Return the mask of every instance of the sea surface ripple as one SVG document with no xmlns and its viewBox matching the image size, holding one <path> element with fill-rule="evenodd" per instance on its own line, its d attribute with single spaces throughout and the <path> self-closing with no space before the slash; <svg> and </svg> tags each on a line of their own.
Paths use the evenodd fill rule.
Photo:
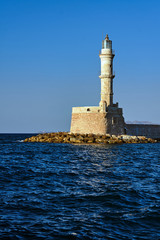
<svg viewBox="0 0 160 240">
<path fill-rule="evenodd" d="M 112 145 L 80 145 L 45 143 L 25 143 L 18 141 L 24 139 L 30 135 L 6 134 L 0 134 L 0 239 L 23 240 L 27 239 L 60 240 L 67 239 L 71 240 L 130 239 L 136 240 L 141 239 L 160 240 L 160 143 L 152 144 L 134 144 Z"/>
</svg>

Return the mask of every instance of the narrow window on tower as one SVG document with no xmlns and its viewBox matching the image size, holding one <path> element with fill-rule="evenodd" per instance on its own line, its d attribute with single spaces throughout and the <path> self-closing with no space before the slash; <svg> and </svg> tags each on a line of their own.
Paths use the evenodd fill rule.
<svg viewBox="0 0 160 240">
<path fill-rule="evenodd" d="M 117 124 L 117 120 L 119 120 L 115 117 L 113 117 L 112 120 L 112 124 Z"/>
</svg>

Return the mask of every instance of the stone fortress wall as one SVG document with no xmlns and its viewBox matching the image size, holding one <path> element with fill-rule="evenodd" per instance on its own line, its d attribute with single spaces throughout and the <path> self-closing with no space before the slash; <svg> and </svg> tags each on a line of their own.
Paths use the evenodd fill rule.
<svg viewBox="0 0 160 240">
<path fill-rule="evenodd" d="M 99 134 L 103 135 L 106 134 L 106 114 L 104 113 L 96 112 L 84 113 L 86 112 L 83 112 L 79 113 L 72 113 L 71 128 L 70 132 L 71 131 L 73 133 L 82 133 L 80 134 L 86 133 L 90 133 Z"/>
<path fill-rule="evenodd" d="M 85 107 L 73 107 L 72 110 L 71 130 L 72 133 L 81 133 L 81 134 L 85 133 L 104 134 L 106 133 L 106 114 L 100 112 L 100 107 L 96 106 L 91 106 L 93 107 L 87 106 Z"/>
<path fill-rule="evenodd" d="M 88 107 L 90 106 L 84 107 L 73 107 L 72 109 L 71 132 L 74 133 L 78 133 L 83 134 L 87 133 L 100 134 L 102 135 L 108 133 L 112 135 L 123 134 L 124 134 L 124 119 L 122 116 L 122 109 L 118 107 L 118 102 L 111 107 L 111 106 L 107 108 L 106 109 L 105 113 L 101 107 Z"/>
<path fill-rule="evenodd" d="M 156 124 L 126 124 L 126 133 L 127 135 L 138 136 L 146 136 L 147 138 L 160 139 L 160 125 Z"/>
</svg>

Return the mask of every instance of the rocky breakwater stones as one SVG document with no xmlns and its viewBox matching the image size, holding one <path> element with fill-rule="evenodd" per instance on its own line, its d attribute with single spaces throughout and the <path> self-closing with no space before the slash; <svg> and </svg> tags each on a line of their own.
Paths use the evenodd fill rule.
<svg viewBox="0 0 160 240">
<path fill-rule="evenodd" d="M 30 137 L 25 139 L 24 142 L 41 142 L 46 143 L 44 142 L 51 143 L 64 143 L 83 144 L 113 144 L 132 143 L 153 143 L 157 142 L 157 141 L 150 138 L 147 138 L 143 136 L 138 136 L 120 135 L 120 136 L 105 134 L 107 135 L 91 134 L 80 134 L 64 132 L 56 132 L 54 133 L 45 133 Z"/>
</svg>

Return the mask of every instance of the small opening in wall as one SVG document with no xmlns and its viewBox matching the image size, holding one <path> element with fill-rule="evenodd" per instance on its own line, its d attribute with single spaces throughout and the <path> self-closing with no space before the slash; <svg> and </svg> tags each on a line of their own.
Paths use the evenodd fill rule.
<svg viewBox="0 0 160 240">
<path fill-rule="evenodd" d="M 90 111 L 90 108 L 88 108 L 87 111 Z"/>
<path fill-rule="evenodd" d="M 117 124 L 118 123 L 118 119 L 115 117 L 113 117 L 112 120 L 112 124 Z"/>
</svg>

